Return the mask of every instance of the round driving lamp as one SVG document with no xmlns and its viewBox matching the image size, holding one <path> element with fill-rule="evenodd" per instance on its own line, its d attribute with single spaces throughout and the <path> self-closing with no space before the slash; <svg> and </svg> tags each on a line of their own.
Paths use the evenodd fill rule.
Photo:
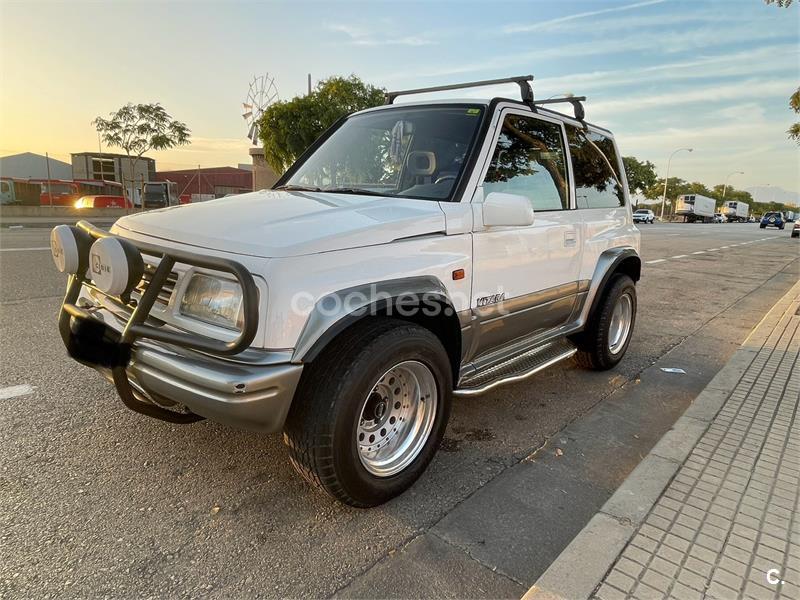
<svg viewBox="0 0 800 600">
<path fill-rule="evenodd" d="M 52 229 L 50 236 L 50 246 L 53 259 L 58 272 L 69 274 L 85 273 L 87 269 L 89 250 L 92 244 L 92 239 L 90 235 L 77 227 L 65 225 L 59 225 Z"/>
<path fill-rule="evenodd" d="M 120 296 L 129 292 L 141 281 L 144 269 L 144 264 L 140 253 L 133 244 L 123 239 L 114 237 L 108 237 L 96 240 L 89 251 L 89 274 L 96 287 L 101 291 L 112 296 Z"/>
</svg>

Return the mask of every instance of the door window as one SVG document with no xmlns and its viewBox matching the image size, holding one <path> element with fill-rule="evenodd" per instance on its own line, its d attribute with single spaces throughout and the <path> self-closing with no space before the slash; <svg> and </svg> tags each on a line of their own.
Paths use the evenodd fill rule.
<svg viewBox="0 0 800 600">
<path fill-rule="evenodd" d="M 625 205 L 624 190 L 622 186 L 620 169 L 614 145 L 611 139 L 595 132 L 586 131 L 567 125 L 567 131 L 576 189 L 577 208 L 613 208 Z"/>
<path fill-rule="evenodd" d="M 535 211 L 567 209 L 569 205 L 563 140 L 560 125 L 520 115 L 512 115 L 505 117 L 500 135 L 483 185 L 485 195 L 494 192 L 503 192 L 527 197 Z"/>
</svg>

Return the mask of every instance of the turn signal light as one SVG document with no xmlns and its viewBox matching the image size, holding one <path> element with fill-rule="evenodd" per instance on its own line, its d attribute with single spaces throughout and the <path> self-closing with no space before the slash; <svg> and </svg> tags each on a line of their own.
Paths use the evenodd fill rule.
<svg viewBox="0 0 800 600">
<path fill-rule="evenodd" d="M 465 278 L 465 270 L 463 269 L 457 269 L 452 272 L 452 279 L 455 280 L 461 280 Z"/>
</svg>

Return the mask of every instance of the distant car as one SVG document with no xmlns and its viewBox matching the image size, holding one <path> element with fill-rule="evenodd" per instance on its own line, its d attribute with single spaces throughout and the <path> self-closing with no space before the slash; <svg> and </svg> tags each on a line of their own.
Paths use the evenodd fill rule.
<svg viewBox="0 0 800 600">
<path fill-rule="evenodd" d="M 646 209 L 637 209 L 633 214 L 633 223 L 654 223 L 655 217 L 654 213 L 650 210 Z"/>
<path fill-rule="evenodd" d="M 800 238 L 800 220 L 799 222 L 795 222 L 793 228 L 792 227 L 791 237 L 794 238 Z"/>
<path fill-rule="evenodd" d="M 74 206 L 79 209 L 90 208 L 126 208 L 126 201 L 123 196 L 109 195 L 92 195 L 90 196 L 83 196 L 76 201 Z M 128 208 L 132 208 L 130 202 L 127 203 Z"/>
<path fill-rule="evenodd" d="M 757 221 L 756 217 L 751 215 L 750 217 L 749 215 L 748 222 L 751 223 L 756 223 Z"/>
<path fill-rule="evenodd" d="M 712 220 L 713 223 L 723 223 L 727 222 L 727 217 L 721 213 L 714 213 Z"/>
<path fill-rule="evenodd" d="M 782 231 L 784 229 L 785 225 L 784 215 L 780 212 L 766 212 L 762 217 L 760 223 L 760 228 L 772 227 L 776 227 Z"/>
</svg>

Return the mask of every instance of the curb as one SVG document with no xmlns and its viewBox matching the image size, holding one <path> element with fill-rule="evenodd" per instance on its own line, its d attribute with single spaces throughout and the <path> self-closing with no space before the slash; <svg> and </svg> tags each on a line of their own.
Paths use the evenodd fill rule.
<svg viewBox="0 0 800 600">
<path fill-rule="evenodd" d="M 600 583 L 697 443 L 706 431 L 757 354 L 759 349 L 788 307 L 800 293 L 799 281 L 775 304 L 755 327 L 728 362 L 697 397 L 673 426 L 658 442 L 610 498 L 526 593 L 522 600 L 575 600 L 589 598 Z"/>
</svg>

